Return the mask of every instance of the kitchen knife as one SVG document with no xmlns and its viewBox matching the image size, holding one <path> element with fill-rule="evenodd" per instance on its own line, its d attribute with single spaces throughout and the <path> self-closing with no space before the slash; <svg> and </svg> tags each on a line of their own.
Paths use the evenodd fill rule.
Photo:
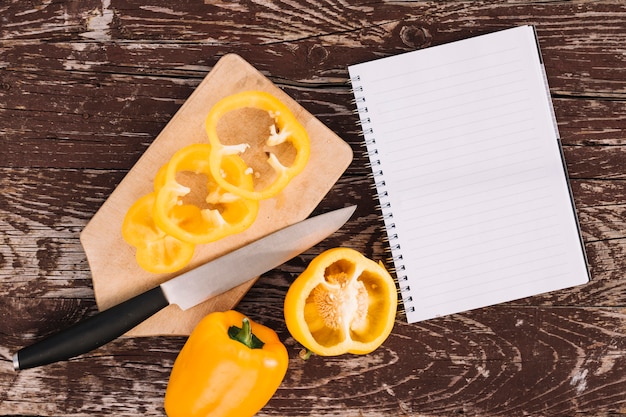
<svg viewBox="0 0 626 417">
<path fill-rule="evenodd" d="M 247 245 L 169 280 L 160 285 L 95 315 L 41 341 L 20 350 L 13 356 L 14 370 L 20 370 L 40 366 L 63 360 L 89 352 L 119 337 L 170 304 L 177 304 L 182 310 L 186 310 L 202 302 L 225 292 L 282 264 L 323 240 L 344 225 L 354 212 L 356 206 L 351 206 L 313 217 L 279 230 Z"/>
</svg>

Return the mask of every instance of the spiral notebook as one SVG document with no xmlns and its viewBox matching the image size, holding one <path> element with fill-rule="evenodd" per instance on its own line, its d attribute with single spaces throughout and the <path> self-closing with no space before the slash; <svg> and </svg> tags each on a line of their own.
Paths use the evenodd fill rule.
<svg viewBox="0 0 626 417">
<path fill-rule="evenodd" d="M 584 248 L 562 154 L 556 122 L 534 27 L 523 26 L 350 66 L 349 72 L 390 246 L 396 275 L 409 323 L 465 311 L 586 283 L 590 278 Z"/>
</svg>

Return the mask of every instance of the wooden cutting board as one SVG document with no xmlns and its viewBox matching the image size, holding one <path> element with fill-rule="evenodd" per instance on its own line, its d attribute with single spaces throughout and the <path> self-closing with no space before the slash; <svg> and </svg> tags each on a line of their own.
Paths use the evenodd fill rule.
<svg viewBox="0 0 626 417">
<path fill-rule="evenodd" d="M 103 310 L 155 286 L 176 275 L 244 245 L 281 228 L 307 218 L 352 161 L 352 150 L 345 142 L 238 55 L 230 54 L 221 59 L 174 116 L 86 226 L 80 236 L 91 270 L 98 309 Z M 204 245 L 198 245 L 191 263 L 185 270 L 172 274 L 153 274 L 140 269 L 135 260 L 135 250 L 123 241 L 121 234 L 122 221 L 129 207 L 140 197 L 152 191 L 156 171 L 179 149 L 189 144 L 208 142 L 204 126 L 205 118 L 212 105 L 225 96 L 245 90 L 264 90 L 276 96 L 286 104 L 306 129 L 311 140 L 311 154 L 305 170 L 291 181 L 287 188 L 274 198 L 262 201 L 257 220 L 247 231 Z M 184 312 L 176 306 L 169 306 L 129 332 L 128 336 L 173 335 L 188 335 L 202 317 L 213 311 L 221 311 L 233 308 L 253 284 L 253 280 Z"/>
</svg>

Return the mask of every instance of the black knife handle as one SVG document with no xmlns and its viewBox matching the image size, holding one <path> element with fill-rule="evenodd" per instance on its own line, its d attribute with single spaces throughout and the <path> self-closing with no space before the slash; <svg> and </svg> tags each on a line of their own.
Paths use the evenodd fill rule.
<svg viewBox="0 0 626 417">
<path fill-rule="evenodd" d="M 119 337 L 159 311 L 169 304 L 161 288 L 156 287 L 148 291 L 99 313 L 43 340 L 20 350 L 13 356 L 13 363 L 15 370 L 21 370 L 36 367 L 71 358 L 95 349 Z"/>
</svg>

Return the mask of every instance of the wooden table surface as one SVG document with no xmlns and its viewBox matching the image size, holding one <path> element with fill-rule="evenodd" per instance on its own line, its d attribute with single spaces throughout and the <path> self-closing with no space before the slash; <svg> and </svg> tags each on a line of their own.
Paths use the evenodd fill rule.
<svg viewBox="0 0 626 417">
<path fill-rule="evenodd" d="M 0 416 L 163 415 L 163 396 L 174 359 L 185 341 L 184 337 L 124 338 L 70 361 L 19 372 L 12 370 L 11 357 L 16 350 L 97 311 L 89 267 L 78 237 L 82 229 L 219 58 L 229 52 L 241 55 L 351 145 L 356 154 L 352 164 L 316 209 L 316 213 L 358 203 L 357 215 L 339 232 L 315 248 L 261 277 L 236 308 L 276 330 L 287 346 L 291 358 L 285 381 L 259 416 L 626 416 L 626 6 L 623 0 L 587 1 L 379 2 L 280 0 L 237 1 L 225 0 L 164 1 L 154 0 L 0 0 L 0 332 Z M 288 335 L 282 316 L 282 302 L 289 285 L 315 255 L 328 247 L 350 246 L 377 260 L 386 258 L 386 248 L 348 84 L 347 65 L 525 24 L 536 24 L 593 279 L 588 285 L 409 325 L 400 313 L 392 334 L 382 347 L 370 355 L 300 360 L 298 344 Z"/>
</svg>

